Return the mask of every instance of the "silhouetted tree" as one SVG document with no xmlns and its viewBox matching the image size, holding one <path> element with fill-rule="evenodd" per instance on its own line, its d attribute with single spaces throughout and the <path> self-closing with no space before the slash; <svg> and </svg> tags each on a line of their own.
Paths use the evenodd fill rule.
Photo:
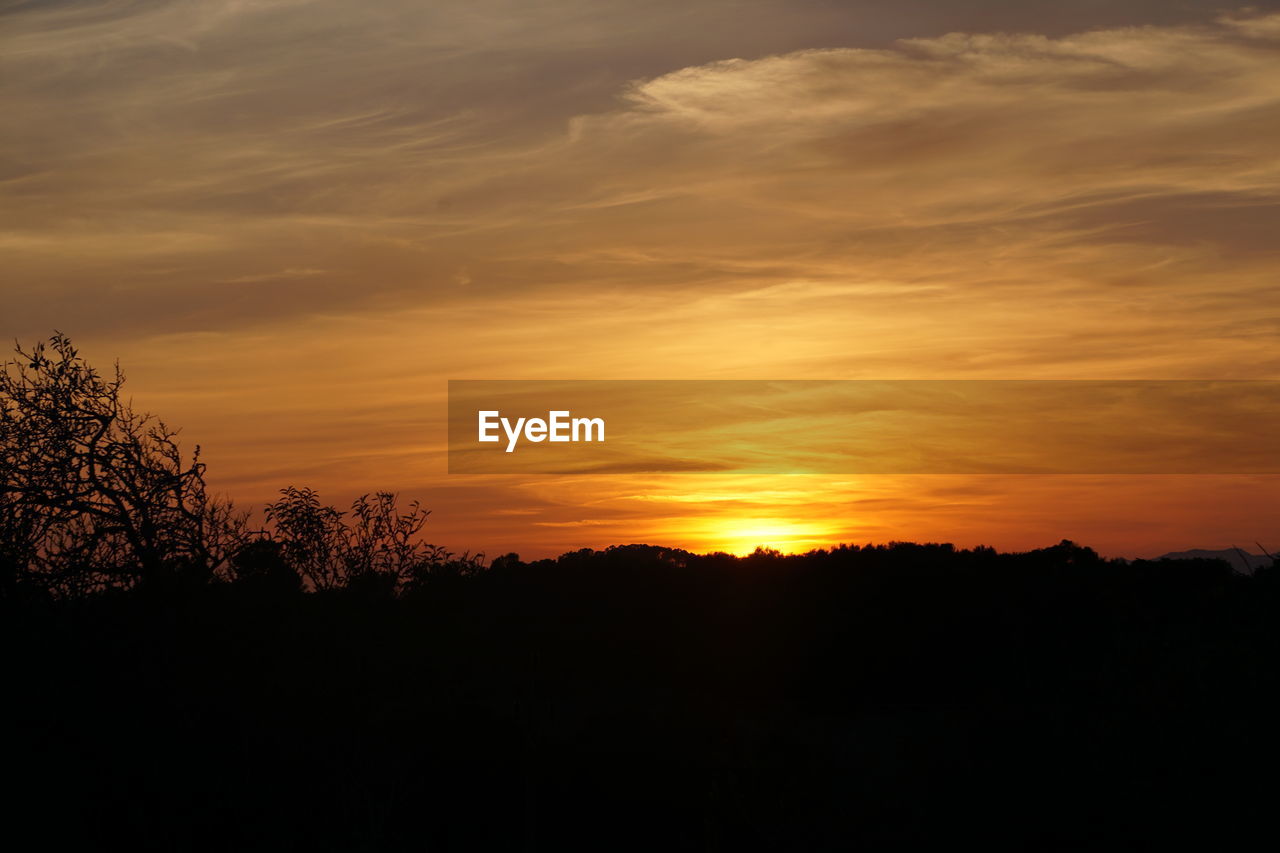
<svg viewBox="0 0 1280 853">
<path fill-rule="evenodd" d="M 357 498 L 352 506 L 345 566 L 350 577 L 357 577 L 371 574 L 385 577 L 395 588 L 410 583 L 419 567 L 440 561 L 446 554 L 442 548 L 422 542 L 418 536 L 429 514 L 416 500 L 410 504 L 407 512 L 398 511 L 395 494 L 380 491 L 371 499 L 368 494 Z"/>
<path fill-rule="evenodd" d="M 309 488 L 290 487 L 281 490 L 282 497 L 265 507 L 267 522 L 272 526 L 270 533 L 280 544 L 280 552 L 287 564 L 299 573 L 313 590 L 327 590 L 339 587 L 345 578 L 341 559 L 345 544 L 346 530 L 342 522 L 343 513 L 331 506 L 322 505 L 317 492 Z"/>
<path fill-rule="evenodd" d="M 346 513 L 323 503 L 313 489 L 288 487 L 266 509 L 267 529 L 250 532 L 246 514 L 237 513 L 230 502 L 209 496 L 197 445 L 189 458 L 180 450 L 176 431 L 150 415 L 137 413 L 121 395 L 125 378 L 117 365 L 112 377 L 102 376 L 82 358 L 66 336 L 57 333 L 28 351 L 17 345 L 15 358 L 0 365 L 0 596 L 11 596 L 19 589 L 62 597 L 180 580 L 199 584 L 218 578 L 277 593 L 350 587 L 386 594 L 400 593 L 433 577 L 469 575 L 482 566 L 482 556 L 456 555 L 419 538 L 429 513 L 414 501 L 402 512 L 393 493 L 363 494 Z"/>
<path fill-rule="evenodd" d="M 279 544 L 281 558 L 316 591 L 356 585 L 365 590 L 402 591 L 441 571 L 463 575 L 480 567 L 481 557 L 468 555 L 456 556 L 442 547 L 422 541 L 419 535 L 429 514 L 415 500 L 404 512 L 398 508 L 396 495 L 385 491 L 356 498 L 349 513 L 321 503 L 318 493 L 310 488 L 282 488 L 280 498 L 265 507 L 269 528 L 264 534 Z"/>
<path fill-rule="evenodd" d="M 205 580 L 213 575 L 244 540 L 245 519 L 227 502 L 208 495 L 198 445 L 188 459 L 179 448 L 176 431 L 150 415 L 136 413 L 120 394 L 125 378 L 117 365 L 112 377 L 103 377 L 79 355 L 67 337 L 59 333 L 29 351 L 15 345 L 16 358 L 0 366 L 0 563 L 4 568 L 6 590 L 28 582 L 63 596 L 110 588 L 121 588 L 181 575 Z"/>
</svg>

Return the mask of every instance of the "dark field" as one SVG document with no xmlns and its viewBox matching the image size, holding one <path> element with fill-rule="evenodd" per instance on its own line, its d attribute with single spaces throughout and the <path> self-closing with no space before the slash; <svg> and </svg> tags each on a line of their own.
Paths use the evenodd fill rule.
<svg viewBox="0 0 1280 853">
<path fill-rule="evenodd" d="M 833 850 L 966 842 L 1034 850 L 1130 848 L 1191 839 L 1233 848 L 1274 814 L 1280 594 L 1273 570 L 1245 578 L 1212 561 L 1118 562 L 1067 543 L 1025 555 L 912 544 L 739 558 L 632 545 L 526 564 L 510 556 L 464 572 L 437 569 L 397 595 L 374 583 L 305 594 L 284 572 L 243 573 L 238 581 L 138 588 L 74 600 L 11 600 L 4 611 L 7 796 L 3 832 L 26 849 L 265 850 Z"/>
</svg>

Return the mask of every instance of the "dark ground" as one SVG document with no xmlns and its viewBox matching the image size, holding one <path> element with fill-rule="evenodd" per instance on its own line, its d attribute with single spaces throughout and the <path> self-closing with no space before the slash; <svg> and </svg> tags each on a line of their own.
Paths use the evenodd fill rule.
<svg viewBox="0 0 1280 853">
<path fill-rule="evenodd" d="M 68 602 L 8 602 L 3 612 L 5 710 L 3 828 L 17 850 L 312 851 L 451 850 L 839 850 L 954 845 L 1041 850 L 1139 849 L 1176 842 L 1218 849 L 1270 849 L 1276 842 L 1280 624 L 1280 584 L 1273 569 L 1246 578 L 1215 561 L 1111 562 L 1066 543 L 1022 556 L 911 545 L 741 559 L 632 545 L 529 564 L 506 558 L 471 577 L 440 576 L 398 599 L 368 588 L 306 595 L 267 583 L 214 584 L 182 592 L 145 590 Z"/>
</svg>

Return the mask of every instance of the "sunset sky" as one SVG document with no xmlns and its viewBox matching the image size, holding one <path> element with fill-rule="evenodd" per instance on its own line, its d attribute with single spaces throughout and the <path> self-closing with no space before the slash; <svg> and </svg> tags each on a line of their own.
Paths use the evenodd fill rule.
<svg viewBox="0 0 1280 853">
<path fill-rule="evenodd" d="M 451 547 L 532 557 L 632 541 L 741 552 L 762 543 L 791 551 L 845 541 L 930 540 L 1022 550 L 1071 538 L 1111 555 L 1146 556 L 1193 547 L 1280 547 L 1280 476 L 768 475 L 650 473 L 570 476 L 448 475 L 444 456 L 448 379 L 1280 379 L 1280 2 L 1233 10 L 1217 2 L 850 0 L 174 0 L 0 0 L 0 336 L 30 342 L 60 328 L 101 368 L 121 360 L 136 407 L 156 412 L 203 446 L 212 486 L 245 506 L 260 506 L 284 485 L 310 485 L 339 505 L 366 491 L 394 490 L 433 509 L 428 538 Z"/>
</svg>

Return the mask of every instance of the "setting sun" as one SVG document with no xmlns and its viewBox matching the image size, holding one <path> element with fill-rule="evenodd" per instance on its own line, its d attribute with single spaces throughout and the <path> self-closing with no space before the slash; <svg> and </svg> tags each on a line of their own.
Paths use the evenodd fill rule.
<svg viewBox="0 0 1280 853">
<path fill-rule="evenodd" d="M 722 551 L 740 556 L 750 554 L 759 547 L 789 553 L 797 553 L 838 544 L 839 538 L 836 529 L 826 524 L 774 518 L 744 518 L 724 520 L 709 526 L 700 538 L 697 531 L 689 531 L 690 538 L 704 542 L 696 548 Z"/>
</svg>

